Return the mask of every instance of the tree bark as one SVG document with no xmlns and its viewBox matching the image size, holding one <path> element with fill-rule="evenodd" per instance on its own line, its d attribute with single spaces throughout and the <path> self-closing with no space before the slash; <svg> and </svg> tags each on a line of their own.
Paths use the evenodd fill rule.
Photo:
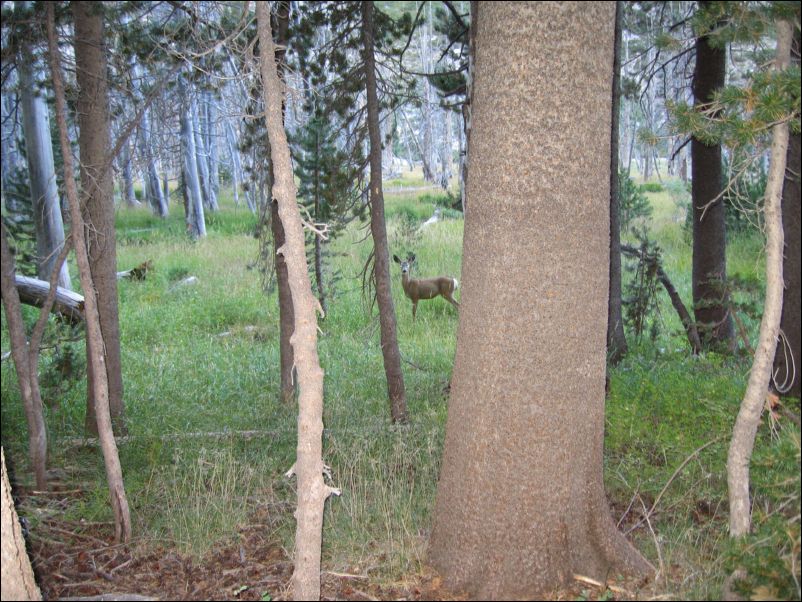
<svg viewBox="0 0 802 602">
<path fill-rule="evenodd" d="M 277 73 L 271 28 L 269 6 L 265 3 L 256 3 L 256 11 L 260 48 L 262 84 L 265 98 L 265 116 L 275 177 L 271 196 L 277 200 L 280 219 L 284 226 L 286 241 L 277 251 L 285 256 L 294 309 L 295 326 L 292 343 L 300 390 L 299 403 L 297 458 L 294 471 L 297 476 L 298 505 L 296 515 L 295 569 L 292 580 L 293 600 L 317 600 L 320 596 L 320 564 L 324 502 L 334 490 L 324 484 L 323 475 L 325 469 L 322 459 L 323 407 L 323 371 L 320 367 L 317 352 L 317 302 L 312 292 L 306 261 L 304 233 L 296 198 L 296 192 L 289 148 L 283 124 L 282 101 L 284 87 Z"/>
<path fill-rule="evenodd" d="M 104 356 L 102 351 L 104 344 L 98 307 L 98 301 L 90 263 L 77 187 L 73 177 L 74 169 L 68 136 L 66 99 L 61 70 L 61 57 L 55 29 L 55 6 L 51 3 L 46 5 L 49 56 L 56 107 L 56 116 L 64 164 L 65 186 L 71 214 L 73 240 L 82 288 L 85 294 L 85 308 L 87 335 L 88 361 L 93 366 L 91 382 L 87 385 L 94 393 L 98 429 L 110 491 L 111 503 L 115 518 L 115 540 L 125 542 L 130 541 L 131 531 L 130 512 L 123 484 L 122 471 L 113 432 L 109 404 L 109 386 Z M 74 4 L 77 39 L 86 26 L 101 32 L 103 27 L 98 27 L 99 14 L 93 14 L 92 2 Z M 80 67 L 83 63 L 83 58 L 78 62 L 80 44 L 76 43 L 76 64 Z M 81 86 L 83 93 L 88 93 L 85 87 Z M 96 50 L 100 51 L 101 47 L 99 43 Z M 113 278 L 116 284 L 116 272 Z"/>
<path fill-rule="evenodd" d="M 393 422 L 406 422 L 407 416 L 405 390 L 397 337 L 396 317 L 391 292 L 389 248 L 386 231 L 382 185 L 381 140 L 379 125 L 379 108 L 376 82 L 374 46 L 373 2 L 362 2 L 361 6 L 362 18 L 363 47 L 362 51 L 366 83 L 367 107 L 367 116 L 370 144 L 370 195 L 371 229 L 374 245 L 374 272 L 377 302 L 379 307 L 380 333 L 382 351 L 390 404 L 391 418 Z"/>
<path fill-rule="evenodd" d="M 65 237 L 56 179 L 48 109 L 44 98 L 36 93 L 34 77 L 32 73 L 29 58 L 31 50 L 27 47 L 17 62 L 20 85 L 20 94 L 27 159 L 30 181 L 32 204 L 36 233 L 37 255 L 37 273 L 40 279 L 49 280 L 56 257 L 64 243 Z M 58 286 L 71 290 L 71 281 L 66 263 L 59 273 Z"/>
<path fill-rule="evenodd" d="M 802 300 L 799 295 L 802 288 L 802 265 L 801 222 L 802 192 L 800 188 L 800 133 L 790 134 L 782 199 L 782 217 L 785 245 L 783 275 L 785 286 L 781 322 L 780 326 L 782 335 L 778 343 L 774 365 L 774 386 L 779 393 L 800 398 L 802 375 L 802 336 L 800 320 L 802 319 Z M 798 65 L 800 61 L 800 30 L 796 29 L 794 43 L 792 47 L 792 60 Z"/>
<path fill-rule="evenodd" d="M 619 0 L 616 4 L 614 72 L 613 80 L 612 101 L 610 199 L 610 281 L 608 311 L 607 351 L 608 359 L 612 364 L 616 364 L 627 354 L 627 344 L 623 326 L 622 303 L 622 280 L 620 226 L 619 167 L 619 142 L 620 92 L 620 79 L 621 61 L 620 50 L 621 46 L 623 7 Z"/>
<path fill-rule="evenodd" d="M 38 383 L 38 368 L 32 362 L 22 317 L 20 301 L 15 284 L 15 276 L 14 257 L 8 246 L 5 226 L 0 220 L 1 272 L 2 299 L 5 309 L 11 346 L 12 356 L 15 366 L 28 428 L 30 461 L 34 471 L 37 489 L 47 490 L 46 468 L 47 446 L 47 433 L 44 421 L 42 404 Z"/>
<path fill-rule="evenodd" d="M 713 347 L 732 351 L 735 340 L 733 322 L 729 313 L 726 274 L 726 242 L 725 205 L 722 197 L 723 185 L 721 149 L 720 145 L 707 146 L 694 137 L 691 143 L 692 175 L 693 236 L 692 280 L 694 311 L 703 344 L 708 348 Z M 706 105 L 712 100 L 715 92 L 724 86 L 726 66 L 726 48 L 712 46 L 707 34 L 696 39 L 696 64 L 692 86 L 696 106 Z M 700 10 L 704 10 L 708 2 L 700 2 Z"/>
<path fill-rule="evenodd" d="M 429 557 L 449 586 L 464 590 L 477 599 L 525 599 L 570 580 L 575 572 L 601 580 L 620 570 L 638 573 L 651 569 L 641 555 L 617 532 L 608 510 L 603 484 L 603 452 L 606 327 L 609 268 L 609 227 L 610 137 L 615 5 L 611 3 L 527 3 L 479 2 L 468 192 L 470 208 L 465 221 L 462 299 L 445 443 Z"/>
<path fill-rule="evenodd" d="M 0 492 L 2 511 L 2 580 L 0 580 L 0 600 L 42 600 L 41 594 L 35 580 L 32 568 L 11 493 L 11 487 L 7 474 L 4 451 L 0 448 L 1 475 Z"/>
<path fill-rule="evenodd" d="M 183 101 L 180 118 L 180 135 L 182 148 L 184 183 L 185 209 L 185 219 L 187 231 L 192 238 L 196 239 L 206 236 L 204 205 L 197 165 L 195 146 L 195 139 L 192 129 L 193 120 L 191 112 L 192 105 L 187 97 L 186 86 L 180 82 L 180 88 Z"/>
<path fill-rule="evenodd" d="M 114 220 L 113 183 L 109 160 L 111 146 L 108 110 L 104 29 L 102 15 L 93 3 L 76 2 L 72 4 L 75 23 L 75 49 L 76 73 L 78 88 L 77 114 L 79 129 L 81 184 L 81 198 L 89 263 L 96 292 L 103 343 L 100 349 L 104 356 L 108 384 L 109 406 L 113 425 L 117 434 L 125 434 L 123 392 L 116 269 L 116 237 Z M 85 425 L 88 434 L 98 434 L 93 387 L 87 387 L 87 409 Z M 95 366 L 88 360 L 87 369 L 89 380 Z M 87 355 L 91 354 L 92 337 L 87 337 Z"/>
<path fill-rule="evenodd" d="M 142 204 L 136 198 L 134 190 L 134 185 L 131 164 L 130 147 L 127 142 L 123 147 L 121 153 L 120 161 L 122 173 L 122 182 L 121 191 L 124 202 L 127 207 L 137 207 Z"/>
<path fill-rule="evenodd" d="M 730 512 L 729 528 L 731 537 L 739 537 L 749 533 L 751 522 L 751 508 L 749 492 L 749 465 L 756 435 L 771 378 L 771 372 L 780 324 L 783 300 L 783 237 L 781 203 L 786 156 L 788 147 L 789 127 L 786 121 L 772 127 L 771 166 L 768 177 L 764 202 L 766 241 L 766 293 L 758 343 L 747 387 L 736 421 L 728 454 L 727 472 Z M 788 68 L 793 34 L 792 25 L 786 21 L 778 21 L 777 26 L 777 50 L 775 69 L 780 70 Z"/>
<path fill-rule="evenodd" d="M 292 338 L 295 325 L 294 307 L 285 256 L 278 252 L 285 245 L 286 239 L 277 201 L 273 199 L 270 206 L 271 216 L 271 228 L 275 253 L 275 265 L 279 311 L 280 392 L 280 399 L 283 403 L 290 404 L 294 402 L 296 391 Z M 289 32 L 289 5 L 286 1 L 276 2 L 276 8 L 272 15 L 272 25 L 275 30 L 275 61 L 279 80 L 284 83 L 284 60 Z M 268 172 L 271 184 L 275 181 L 274 166 L 270 161 Z M 284 101 L 282 97 L 282 128 L 284 116 Z"/>
</svg>

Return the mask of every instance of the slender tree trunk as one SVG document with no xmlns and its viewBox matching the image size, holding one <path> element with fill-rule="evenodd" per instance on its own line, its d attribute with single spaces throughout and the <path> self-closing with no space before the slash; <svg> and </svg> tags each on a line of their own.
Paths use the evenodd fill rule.
<svg viewBox="0 0 802 602">
<path fill-rule="evenodd" d="M 774 374 L 774 386 L 779 393 L 799 398 L 802 378 L 802 337 L 800 321 L 802 317 L 802 305 L 800 297 L 802 274 L 801 221 L 802 193 L 800 187 L 800 133 L 790 134 L 782 201 L 782 217 L 785 245 L 783 275 L 785 285 L 781 323 L 781 335 L 775 355 Z M 794 43 L 792 47 L 792 59 L 797 66 L 800 61 L 800 30 L 796 29 Z"/>
<path fill-rule="evenodd" d="M 36 584 L 32 568 L 11 493 L 11 487 L 7 473 L 4 450 L 0 447 L 0 460 L 2 468 L 0 478 L 0 492 L 2 539 L 2 579 L 0 583 L 0 600 L 42 600 L 41 594 Z"/>
<path fill-rule="evenodd" d="M 287 404 L 293 403 L 296 391 L 296 380 L 294 376 L 295 361 L 293 355 L 293 346 L 291 340 L 295 326 L 294 305 L 285 256 L 278 252 L 285 244 L 284 226 L 279 216 L 279 204 L 272 199 L 270 208 L 271 214 L 271 225 L 275 254 L 275 264 L 279 309 L 280 392 L 280 399 Z M 275 31 L 275 61 L 279 78 L 283 84 L 285 67 L 284 60 L 289 32 L 289 5 L 287 1 L 277 2 L 272 18 Z M 267 168 L 271 186 L 275 180 L 274 167 L 272 160 Z M 284 107 L 282 103 L 282 128 L 284 115 Z"/>
<path fill-rule="evenodd" d="M 180 120 L 180 129 L 183 163 L 185 206 L 185 217 L 187 230 L 191 237 L 197 239 L 206 235 L 204 205 L 197 165 L 195 145 L 195 137 L 193 131 L 193 119 L 191 113 L 191 104 L 187 96 L 186 86 L 182 83 L 180 87 L 184 105 L 181 111 Z"/>
<path fill-rule="evenodd" d="M 749 534 L 751 522 L 751 506 L 749 492 L 749 464 L 754 446 L 755 438 L 771 377 L 771 372 L 780 324 L 783 300 L 783 236 L 781 202 L 789 133 L 788 122 L 783 122 L 772 127 L 771 166 L 767 182 L 764 204 L 766 239 L 766 293 L 758 343 L 747 387 L 736 421 L 728 455 L 727 467 L 730 513 L 729 527 L 732 538 Z M 792 25 L 786 21 L 778 21 L 777 26 L 777 52 L 775 66 L 777 70 L 786 69 L 789 64 L 793 30 Z"/>
<path fill-rule="evenodd" d="M 622 305 L 622 283 L 621 260 L 619 177 L 619 141 L 620 93 L 621 45 L 623 6 L 619 0 L 616 4 L 615 51 L 612 99 L 611 154 L 610 201 L 610 278 L 607 333 L 608 359 L 612 364 L 616 364 L 627 354 L 627 344 L 623 326 Z"/>
<path fill-rule="evenodd" d="M 192 130 L 194 138 L 195 150 L 195 158 L 202 195 L 205 208 L 213 212 L 219 209 L 216 197 L 212 189 L 209 170 L 208 153 L 205 146 L 203 133 L 201 126 L 200 111 L 202 108 L 194 97 L 191 102 Z"/>
<path fill-rule="evenodd" d="M 149 117 L 149 111 L 145 111 L 142 117 L 138 131 L 138 136 L 140 153 L 146 163 L 144 178 L 144 188 L 146 198 L 154 214 L 162 218 L 167 217 L 169 213 L 167 203 L 161 187 L 157 167 L 156 159 L 153 152 L 151 125 Z"/>
<path fill-rule="evenodd" d="M 206 146 L 209 157 L 210 187 L 216 202 L 220 188 L 219 171 L 219 154 L 217 136 L 217 115 L 216 106 L 211 92 L 205 93 L 206 119 Z"/>
<path fill-rule="evenodd" d="M 136 198 L 134 190 L 134 185 L 131 164 L 130 148 L 128 144 L 125 144 L 122 149 L 120 160 L 122 170 L 122 193 L 124 204 L 128 207 L 137 207 L 142 204 Z"/>
<path fill-rule="evenodd" d="M 86 230 L 87 247 L 92 278 L 96 293 L 103 342 L 100 351 L 103 355 L 108 385 L 108 402 L 115 431 L 119 434 L 125 433 L 117 285 L 116 244 L 113 197 L 113 182 L 109 159 L 111 145 L 108 110 L 104 32 L 102 17 L 95 6 L 89 3 L 77 2 L 72 5 L 75 18 L 75 51 L 77 79 L 79 91 L 77 106 L 81 163 L 81 203 Z M 85 424 L 87 432 L 97 434 L 98 423 L 94 413 L 96 408 L 93 387 L 87 387 L 87 411 Z M 87 353 L 91 354 L 92 338 L 87 336 Z M 87 362 L 88 378 L 95 367 L 91 362 Z"/>
<path fill-rule="evenodd" d="M 367 115 L 370 143 L 370 194 L 371 230 L 374 243 L 374 272 L 376 288 L 376 296 L 380 314 L 381 344 L 390 404 L 392 422 L 405 422 L 407 418 L 405 390 L 397 337 L 396 317 L 391 292 L 389 249 L 386 232 L 382 186 L 381 143 L 378 119 L 379 109 L 376 82 L 374 50 L 373 2 L 361 2 L 363 39 L 363 59 L 366 76 Z"/>
<path fill-rule="evenodd" d="M 36 231 L 37 255 L 37 273 L 40 279 L 49 280 L 56 257 L 64 243 L 65 237 L 56 179 L 48 110 L 45 99 L 36 93 L 34 76 L 31 71 L 30 61 L 21 54 L 21 60 L 17 61 L 20 87 L 20 101 L 22 113 L 34 219 Z M 67 265 L 61 267 L 58 282 L 62 288 L 71 289 L 71 282 Z M 30 56 L 30 48 L 25 52 Z"/>
<path fill-rule="evenodd" d="M 5 309 L 11 346 L 12 356 L 15 366 L 28 428 L 29 442 L 29 455 L 34 471 L 37 489 L 47 490 L 46 468 L 47 446 L 47 433 L 44 421 L 42 402 L 39 392 L 38 381 L 38 367 L 32 364 L 21 311 L 21 306 L 15 283 L 14 257 L 9 248 L 4 223 L 0 222 L 0 242 L 2 255 L 0 259 L 2 266 L 2 298 Z"/>
<path fill-rule="evenodd" d="M 293 339 L 294 356 L 300 384 L 297 457 L 295 467 L 298 483 L 298 504 L 296 515 L 295 567 L 292 580 L 292 595 L 295 600 L 317 600 L 320 596 L 320 567 L 324 503 L 331 493 L 340 493 L 325 484 L 323 477 L 325 469 L 322 459 L 323 407 L 323 388 L 324 374 L 319 364 L 317 349 L 317 302 L 313 295 L 307 269 L 303 228 L 298 207 L 290 153 L 283 124 L 282 101 L 284 87 L 277 73 L 269 10 L 267 3 L 257 3 L 256 11 L 260 45 L 262 49 L 261 74 L 265 100 L 265 115 L 275 177 L 271 196 L 277 200 L 280 218 L 284 226 L 286 241 L 279 250 L 286 260 L 294 308 L 295 329 Z"/>
<path fill-rule="evenodd" d="M 225 134 L 231 160 L 231 169 L 233 185 L 233 197 L 235 206 L 239 207 L 239 184 L 242 178 L 241 175 L 242 168 L 233 128 L 227 120 L 225 123 Z"/>
<path fill-rule="evenodd" d="M 707 347 L 717 347 L 731 350 L 734 343 L 734 327 L 729 311 L 726 270 L 726 240 L 725 205 L 721 196 L 723 185 L 721 149 L 719 145 L 707 146 L 694 137 L 691 143 L 692 169 L 693 241 L 692 280 L 694 311 L 703 344 Z M 708 104 L 716 91 L 725 84 L 726 48 L 711 46 L 708 35 L 701 35 L 696 42 L 696 66 L 693 78 L 693 90 L 696 106 Z M 704 10 L 708 2 L 700 2 L 700 10 Z"/>
<path fill-rule="evenodd" d="M 81 282 L 85 297 L 85 307 L 87 339 L 92 341 L 89 361 L 94 367 L 92 381 L 87 385 L 94 390 L 99 435 L 110 491 L 111 503 L 115 518 L 115 540 L 125 542 L 130 541 L 131 531 L 130 513 L 124 487 L 120 462 L 113 434 L 109 403 L 109 386 L 103 353 L 103 340 L 96 293 L 91 270 L 77 188 L 73 177 L 74 169 L 68 137 L 67 114 L 64 86 L 61 73 L 61 58 L 55 27 L 55 6 L 51 3 L 46 5 L 49 55 L 56 106 L 56 116 L 64 162 L 65 184 L 72 222 L 72 235 Z M 95 15 L 92 3 L 75 2 L 74 7 L 76 31 L 76 62 L 79 66 L 79 71 L 85 57 L 77 58 L 84 53 L 78 47 L 102 32 L 102 19 L 99 13 Z M 102 44 L 96 41 L 95 51 L 102 52 Z M 98 73 L 90 67 L 86 74 Z M 81 87 L 84 94 L 87 88 Z"/>
<path fill-rule="evenodd" d="M 466 215 L 460 317 L 445 444 L 430 544 L 430 559 L 448 584 L 480 600 L 528 599 L 579 574 L 602 580 L 620 571 L 647 572 L 650 566 L 616 529 L 606 502 L 603 480 L 604 396 L 609 237 L 610 133 L 615 7 L 612 3 L 534 3 L 479 2 L 468 193 L 476 201 Z M 499 293 L 501 283 L 520 283 L 511 294 Z M 569 399 L 572 412 L 560 410 Z M 548 174 L 561 173 L 558 183 Z"/>
</svg>

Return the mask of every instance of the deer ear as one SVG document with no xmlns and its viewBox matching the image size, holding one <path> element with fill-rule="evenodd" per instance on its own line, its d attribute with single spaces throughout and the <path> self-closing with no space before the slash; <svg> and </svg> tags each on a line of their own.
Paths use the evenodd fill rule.
<svg viewBox="0 0 802 602">
<path fill-rule="evenodd" d="M 409 253 L 408 255 L 408 259 L 410 262 L 414 262 L 416 258 L 414 253 Z"/>
<path fill-rule="evenodd" d="M 396 263 L 401 263 L 401 262 L 397 255 L 396 256 L 394 253 L 393 258 Z"/>
</svg>

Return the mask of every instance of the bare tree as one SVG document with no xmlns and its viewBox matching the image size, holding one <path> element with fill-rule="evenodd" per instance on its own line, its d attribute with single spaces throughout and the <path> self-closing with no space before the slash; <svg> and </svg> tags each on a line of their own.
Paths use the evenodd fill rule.
<svg viewBox="0 0 802 602">
<path fill-rule="evenodd" d="M 27 422 L 29 435 L 29 455 L 34 470 L 37 489 L 43 490 L 47 488 L 46 470 L 47 436 L 43 415 L 42 401 L 39 391 L 37 368 L 36 364 L 32 363 L 22 318 L 20 302 L 14 279 L 15 274 L 14 257 L 8 246 L 5 224 L 0 220 L 0 262 L 2 266 L 1 281 L 2 295 L 11 343 L 11 348 Z"/>
<path fill-rule="evenodd" d="M 736 421 L 728 454 L 727 470 L 730 510 L 730 535 L 736 537 L 748 534 L 751 523 L 751 508 L 749 492 L 749 466 L 756 434 L 768 389 L 780 325 L 783 297 L 783 236 L 781 202 L 789 134 L 788 121 L 782 121 L 774 126 L 772 131 L 771 166 L 767 182 L 764 207 L 766 238 L 766 293 L 758 343 L 746 391 Z M 775 68 L 779 70 L 787 68 L 790 61 L 790 50 L 793 34 L 792 24 L 780 20 L 777 24 L 777 49 Z"/>
<path fill-rule="evenodd" d="M 339 493 L 324 483 L 323 475 L 326 470 L 322 460 L 323 404 L 323 371 L 319 364 L 317 349 L 317 322 L 316 311 L 319 307 L 311 288 L 306 261 L 303 225 L 298 208 L 290 152 L 283 124 L 282 101 L 284 87 L 277 73 L 271 28 L 269 6 L 259 1 L 256 7 L 261 63 L 262 86 L 265 99 L 265 116 L 275 177 L 271 196 L 276 199 L 286 239 L 284 244 L 277 251 L 285 257 L 292 297 L 294 317 L 293 351 L 299 384 L 299 410 L 297 455 L 294 471 L 297 476 L 298 504 L 296 514 L 295 568 L 292 581 L 293 599 L 304 600 L 317 600 L 320 595 L 320 565 L 324 501 L 333 493 Z"/>
<path fill-rule="evenodd" d="M 391 292 L 390 263 L 384 212 L 384 201 L 382 191 L 381 138 L 379 126 L 379 107 L 376 83 L 376 73 L 374 53 L 374 45 L 373 2 L 361 2 L 363 46 L 362 50 L 364 67 L 367 102 L 367 116 L 370 144 L 370 193 L 371 231 L 374 243 L 374 273 L 376 288 L 376 297 L 379 308 L 381 344 L 390 403 L 392 422 L 405 422 L 407 418 L 406 400 L 404 383 L 397 337 L 396 317 Z"/>
</svg>

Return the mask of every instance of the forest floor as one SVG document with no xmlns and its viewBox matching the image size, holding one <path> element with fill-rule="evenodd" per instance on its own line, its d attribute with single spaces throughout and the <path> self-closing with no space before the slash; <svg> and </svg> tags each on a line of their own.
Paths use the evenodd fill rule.
<svg viewBox="0 0 802 602">
<path fill-rule="evenodd" d="M 209 235 L 202 241 L 187 241 L 181 205 L 173 202 L 169 219 L 154 218 L 147 209 L 120 209 L 117 216 L 118 269 L 125 270 L 152 259 L 154 268 L 142 281 L 120 280 L 120 313 L 128 436 L 119 444 L 135 539 L 127 546 L 115 546 L 104 466 L 99 449 L 83 440 L 86 403 L 83 335 L 51 322 L 40 366 L 49 442 L 50 492 L 34 492 L 27 459 L 27 430 L 12 362 L 0 362 L 1 434 L 20 515 L 27 521 L 29 546 L 42 590 L 47 600 L 129 594 L 161 599 L 286 600 L 293 566 L 295 482 L 284 476 L 296 457 L 296 407 L 278 402 L 277 305 L 274 292 L 265 296 L 254 235 L 255 217 L 226 197 L 220 213 L 208 215 Z M 605 484 L 612 515 L 628 539 L 659 571 L 657 582 L 596 584 L 579 578 L 537 600 L 719 599 L 735 588 L 746 599 L 800 599 L 800 430 L 784 418 L 763 420 L 751 465 L 754 534 L 736 544 L 727 537 L 726 451 L 752 359 L 747 353 L 690 355 L 682 326 L 662 289 L 655 289 L 654 307 L 640 335 L 628 327 L 629 355 L 610 372 L 605 431 Z M 466 596 L 448 590 L 426 564 L 426 549 L 439 474 L 458 321 L 457 311 L 441 299 L 422 304 L 415 323 L 396 268 L 393 283 L 410 423 L 400 428 L 389 423 L 377 323 L 360 288 L 360 274 L 370 251 L 363 224 L 353 223 L 326 246 L 329 280 L 328 313 L 320 323 L 319 355 L 326 374 L 324 454 L 340 496 L 327 502 L 322 555 L 322 598 L 352 600 L 460 600 Z M 451 209 L 454 197 L 415 190 L 425 183 L 406 176 L 386 184 L 405 191 L 386 196 L 390 253 L 416 252 L 423 274 L 460 274 L 463 218 Z M 640 220 L 662 251 L 663 267 L 685 301 L 691 298 L 691 246 L 684 219 L 689 193 L 681 182 L 669 182 L 647 198 L 654 215 Z M 728 243 L 728 271 L 736 283 L 737 310 L 754 340 L 762 307 L 762 238 L 753 232 L 734 232 Z M 750 578 L 731 588 L 730 575 L 744 567 Z M 635 282 L 635 267 L 625 259 L 625 286 Z M 4 316 L 0 314 L 1 350 L 9 349 Z M 443 210 L 439 222 L 422 230 L 437 206 Z M 24 316 L 30 329 L 39 312 L 26 306 Z M 798 401 L 787 409 L 798 416 Z"/>
<path fill-rule="evenodd" d="M 140 600 L 288 600 L 293 564 L 286 551 L 279 543 L 265 539 L 262 526 L 269 517 L 254 516 L 249 527 L 240 530 L 237 544 L 214 548 L 199 560 L 169 547 L 138 546 L 136 542 L 126 545 L 114 545 L 112 524 L 77 524 L 57 519 L 42 521 L 28 546 L 44 600 L 73 599 Z M 469 596 L 444 588 L 441 578 L 432 571 L 426 571 L 394 584 L 364 574 L 323 571 L 321 577 L 321 600 L 468 600 Z M 653 585 L 641 580 L 617 581 L 603 584 L 580 577 L 563 588 L 544 593 L 536 598 L 543 600 L 628 600 L 655 599 Z M 54 488 L 50 493 L 49 504 L 75 503 L 81 492 Z"/>
</svg>

